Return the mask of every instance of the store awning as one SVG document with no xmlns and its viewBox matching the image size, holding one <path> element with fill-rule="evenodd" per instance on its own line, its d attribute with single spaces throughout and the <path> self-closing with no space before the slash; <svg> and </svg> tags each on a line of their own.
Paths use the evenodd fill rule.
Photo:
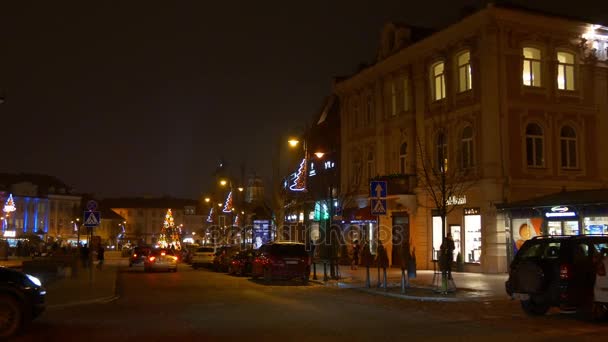
<svg viewBox="0 0 608 342">
<path fill-rule="evenodd" d="M 551 207 L 564 205 L 584 207 L 589 206 L 608 206 L 608 189 L 594 189 L 592 190 L 565 191 L 520 201 L 508 203 L 496 204 L 497 209 L 502 210 L 527 209 L 532 208 Z"/>
</svg>

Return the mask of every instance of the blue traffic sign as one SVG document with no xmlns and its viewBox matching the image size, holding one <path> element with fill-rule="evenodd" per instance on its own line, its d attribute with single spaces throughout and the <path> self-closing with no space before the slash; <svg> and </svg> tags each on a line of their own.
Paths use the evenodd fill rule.
<svg viewBox="0 0 608 342">
<path fill-rule="evenodd" d="M 94 211 L 96 210 L 98 206 L 96 201 L 92 200 L 89 200 L 86 206 L 89 211 Z"/>
<path fill-rule="evenodd" d="M 99 225 L 100 225 L 100 212 L 98 211 L 84 211 L 84 217 L 83 221 L 85 227 L 95 227 Z"/>
<path fill-rule="evenodd" d="M 370 197 L 373 198 L 383 198 L 387 197 L 387 182 L 385 181 L 371 181 L 370 184 Z"/>
<path fill-rule="evenodd" d="M 374 215 L 386 215 L 387 213 L 387 200 L 385 199 L 376 198 L 372 198 L 370 207 L 371 209 L 371 214 Z"/>
</svg>

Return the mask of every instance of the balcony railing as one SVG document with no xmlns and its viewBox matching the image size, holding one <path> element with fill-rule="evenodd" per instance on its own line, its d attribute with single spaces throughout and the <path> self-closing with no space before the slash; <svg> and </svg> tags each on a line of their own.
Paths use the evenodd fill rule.
<svg viewBox="0 0 608 342">
<path fill-rule="evenodd" d="M 389 174 L 391 175 L 386 175 L 374 177 L 372 180 L 379 180 L 388 182 L 387 183 L 388 196 L 395 195 L 403 195 L 414 194 L 414 190 L 416 186 L 416 174 Z"/>
</svg>

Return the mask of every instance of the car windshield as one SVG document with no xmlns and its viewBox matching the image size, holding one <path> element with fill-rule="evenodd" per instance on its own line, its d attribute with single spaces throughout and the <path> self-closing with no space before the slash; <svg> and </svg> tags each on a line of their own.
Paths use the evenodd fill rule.
<svg viewBox="0 0 608 342">
<path fill-rule="evenodd" d="M 555 259 L 559 258 L 559 253 L 561 246 L 561 242 L 557 241 L 535 241 L 533 242 L 528 242 L 525 244 L 517 255 L 517 258 L 521 260 L 532 259 Z"/>
<path fill-rule="evenodd" d="M 201 247 L 196 250 L 196 252 L 203 253 L 211 253 L 213 252 L 213 248 L 207 247 Z"/>
<path fill-rule="evenodd" d="M 273 244 L 270 248 L 270 253 L 276 255 L 286 256 L 293 257 L 307 256 L 307 254 L 304 245 L 295 244 L 291 245 L 283 244 Z"/>
</svg>

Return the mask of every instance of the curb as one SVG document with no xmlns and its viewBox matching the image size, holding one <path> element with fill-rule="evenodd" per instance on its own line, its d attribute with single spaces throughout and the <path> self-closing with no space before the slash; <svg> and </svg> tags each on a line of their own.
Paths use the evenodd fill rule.
<svg viewBox="0 0 608 342">
<path fill-rule="evenodd" d="M 389 292 L 379 291 L 373 289 L 354 287 L 353 288 L 359 291 L 375 295 L 385 296 L 390 297 L 403 299 L 412 300 L 423 302 L 473 302 L 486 301 L 492 297 L 474 298 L 465 298 L 443 297 L 435 297 L 417 296 L 413 296 L 405 294 L 398 294 Z"/>
</svg>

